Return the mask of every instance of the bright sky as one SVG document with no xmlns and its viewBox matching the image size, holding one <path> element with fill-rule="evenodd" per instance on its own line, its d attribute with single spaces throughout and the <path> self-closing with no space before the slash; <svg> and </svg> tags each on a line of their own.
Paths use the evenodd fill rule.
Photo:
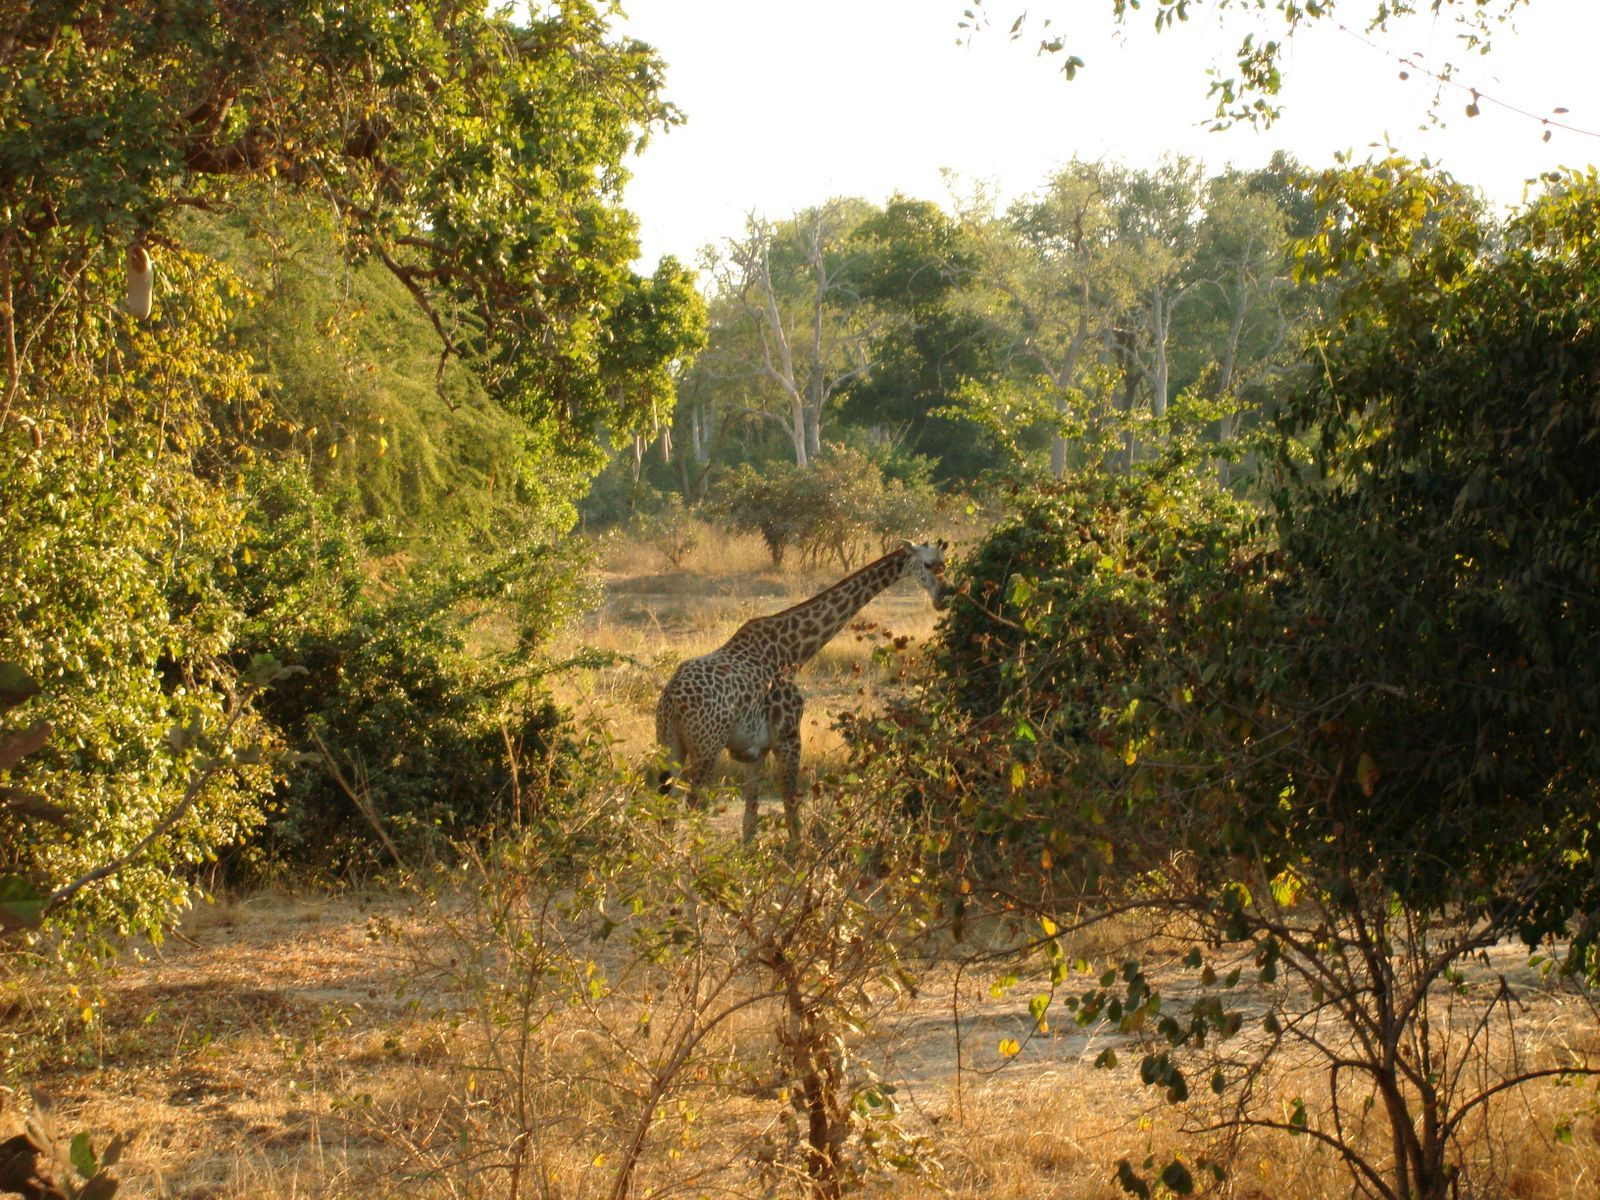
<svg viewBox="0 0 1600 1200">
<path fill-rule="evenodd" d="M 1414 157 L 1426 156 L 1508 205 L 1521 199 L 1524 181 L 1558 165 L 1583 166 L 1600 159 L 1600 138 L 1557 129 L 1545 144 L 1539 121 L 1507 112 L 1488 98 L 1543 116 L 1562 105 L 1571 112 L 1553 119 L 1600 132 L 1600 0 L 1533 0 L 1486 58 L 1459 54 L 1450 22 L 1427 17 L 1380 38 L 1383 49 L 1436 64 L 1453 55 L 1460 82 L 1481 89 L 1480 117 L 1465 116 L 1468 93 L 1446 86 L 1437 129 L 1428 120 L 1438 85 L 1416 70 L 1403 82 L 1397 60 L 1322 21 L 1296 38 L 1284 60 L 1283 119 L 1267 131 L 1206 132 L 1208 64 L 1231 67 L 1230 53 L 1244 32 L 1237 13 L 1224 29 L 1211 14 L 1158 35 L 1145 8 L 1119 33 L 1109 18 L 1110 0 L 989 0 L 996 21 L 1024 10 L 1048 15 L 1086 66 L 1071 83 L 1061 78 L 1059 56 L 1036 56 L 1037 36 L 1013 44 L 1001 26 L 961 44 L 961 0 L 625 0 L 627 30 L 658 48 L 667 63 L 667 95 L 686 114 L 688 123 L 656 137 L 635 164 L 627 200 L 641 220 L 642 267 L 668 252 L 691 264 L 702 246 L 738 234 L 748 212 L 779 218 L 835 195 L 860 195 L 879 202 L 895 191 L 943 202 L 949 194 L 940 170 L 996 187 L 1003 198 L 1026 193 L 1073 156 L 1151 166 L 1166 152 L 1188 153 L 1212 165 L 1258 166 L 1283 147 L 1310 165 L 1325 165 L 1342 149 L 1364 157 L 1385 140 Z M 1371 11 L 1372 0 L 1347 0 L 1352 19 Z"/>
</svg>

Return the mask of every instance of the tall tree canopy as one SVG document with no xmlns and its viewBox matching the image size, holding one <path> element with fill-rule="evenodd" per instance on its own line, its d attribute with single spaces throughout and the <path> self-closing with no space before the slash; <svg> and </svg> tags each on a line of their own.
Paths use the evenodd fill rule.
<svg viewBox="0 0 1600 1200">
<path fill-rule="evenodd" d="M 0 611 L 0 658 L 41 685 L 22 718 L 57 734 L 0 775 L 0 784 L 47 796 L 67 815 L 49 829 L 0 811 L 0 896 L 62 895 L 62 885 L 117 862 L 116 886 L 84 890 L 61 920 L 82 929 L 159 930 L 188 891 L 188 868 L 260 828 L 269 782 L 253 748 L 298 738 L 294 715 L 252 702 L 242 683 L 255 650 L 318 666 L 319 720 L 345 712 L 388 754 L 424 728 L 461 750 L 460 764 L 493 762 L 476 739 L 495 724 L 509 682 L 470 662 L 444 610 L 472 589 L 546 618 L 518 624 L 548 630 L 567 578 L 548 545 L 565 529 L 606 430 L 642 426 L 667 408 L 673 365 L 697 346 L 699 302 L 679 266 L 637 276 L 635 224 L 620 202 L 624 158 L 673 113 L 659 97 L 659 61 L 646 46 L 609 33 L 610 6 L 578 1 L 490 13 L 476 0 L 343 1 L 0 0 Z M 321 511 L 297 513 L 307 458 L 322 484 L 363 476 L 362 500 L 384 514 L 425 506 L 431 535 L 472 518 L 480 560 L 430 567 L 419 544 L 395 605 L 379 604 Z M 463 773 L 428 762 L 405 778 L 417 810 L 447 801 Z M 155 261 L 155 305 L 123 304 L 125 278 L 145 282 Z M 482 443 L 435 471 L 429 449 L 467 437 Z M 385 471 L 345 472 L 344 456 L 388 454 Z M 383 417 L 431 384 L 439 403 L 409 405 L 404 422 Z M 456 483 L 482 492 L 476 504 L 448 500 Z M 403 353 L 381 354 L 387 332 L 410 340 Z M 399 297 L 425 315 L 380 312 Z"/>
<path fill-rule="evenodd" d="M 274 0 L 246 5 L 177 0 L 105 3 L 94 0 L 7 1 L 0 10 L 0 195 L 6 231 L 0 241 L 11 401 L 28 374 L 27 353 L 39 340 L 30 323 L 60 314 L 55 278 L 89 284 L 88 267 L 133 246 L 161 253 L 180 240 L 178 212 L 226 205 L 243 183 L 282 185 L 322 197 L 338 212 L 353 252 L 382 260 L 428 312 L 445 348 L 469 360 L 497 399 L 527 417 L 554 416 L 586 432 L 594 420 L 627 424 L 652 402 L 605 385 L 609 320 L 637 282 L 628 265 L 636 250 L 634 221 L 619 203 L 623 158 L 672 113 L 659 96 L 660 62 L 642 43 L 608 37 L 604 8 L 591 3 L 536 4 L 525 25 L 472 0 L 429 0 L 400 8 L 375 1 Z"/>
</svg>

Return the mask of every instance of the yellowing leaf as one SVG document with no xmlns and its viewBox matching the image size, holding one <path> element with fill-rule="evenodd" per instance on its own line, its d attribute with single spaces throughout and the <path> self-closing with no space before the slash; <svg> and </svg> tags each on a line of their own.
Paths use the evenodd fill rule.
<svg viewBox="0 0 1600 1200">
<path fill-rule="evenodd" d="M 1041 852 L 1040 864 L 1042 869 L 1047 871 L 1051 869 L 1053 864 L 1053 860 L 1048 847 Z"/>
<path fill-rule="evenodd" d="M 1012 1038 L 1005 1038 L 1000 1040 L 999 1045 L 999 1051 L 1002 1056 L 1008 1058 L 1012 1058 L 1020 1054 L 1021 1047 L 1018 1041 Z"/>
<path fill-rule="evenodd" d="M 1137 753 L 1132 743 L 1133 742 L 1129 742 L 1124 749 L 1123 760 L 1126 765 L 1131 766 L 1137 761 Z"/>
<path fill-rule="evenodd" d="M 1012 762 L 1010 769 L 1010 785 L 1012 790 L 1019 790 L 1026 784 L 1026 770 L 1022 763 Z"/>
</svg>

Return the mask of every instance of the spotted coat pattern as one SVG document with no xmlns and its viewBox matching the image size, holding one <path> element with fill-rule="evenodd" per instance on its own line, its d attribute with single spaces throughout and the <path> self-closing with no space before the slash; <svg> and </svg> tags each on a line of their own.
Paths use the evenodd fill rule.
<svg viewBox="0 0 1600 1200">
<path fill-rule="evenodd" d="M 759 764 L 770 753 L 775 759 L 790 837 L 799 831 L 797 785 L 804 699 L 792 675 L 877 594 L 904 577 L 914 578 L 928 591 L 936 608 L 943 609 L 949 593 L 942 579 L 943 546 L 906 544 L 807 600 L 775 614 L 748 621 L 720 648 L 680 664 L 663 691 L 656 709 L 656 734 L 670 764 L 661 777 L 662 791 L 669 790 L 673 776 L 681 771 L 692 804 L 698 805 L 723 748 L 736 760 L 750 765 L 744 782 L 743 840 L 750 843 L 756 832 Z"/>
</svg>

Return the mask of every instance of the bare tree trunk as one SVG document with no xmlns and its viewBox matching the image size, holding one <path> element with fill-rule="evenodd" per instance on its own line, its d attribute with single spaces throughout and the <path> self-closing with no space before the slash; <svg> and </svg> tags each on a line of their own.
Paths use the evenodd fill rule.
<svg viewBox="0 0 1600 1200">
<path fill-rule="evenodd" d="M 791 328 L 786 329 L 771 268 L 772 227 L 751 216 L 747 239 L 734 247 L 731 260 L 739 272 L 737 284 L 740 301 L 761 338 L 762 358 L 755 372 L 778 385 L 788 410 L 782 419 L 792 444 L 797 467 L 807 467 L 821 450 L 821 425 L 829 398 L 844 384 L 867 370 L 866 330 L 850 327 L 840 306 L 849 306 L 845 288 L 832 272 L 828 256 L 843 220 L 837 207 L 827 204 L 802 216 L 810 225 L 803 228 L 805 262 L 802 269 L 809 274 L 810 297 L 805 306 L 790 304 Z"/>
<path fill-rule="evenodd" d="M 1078 361 L 1089 332 L 1088 316 L 1086 309 L 1079 312 L 1077 327 L 1069 343 L 1064 361 L 1058 370 L 1052 371 L 1046 365 L 1046 372 L 1056 393 L 1055 404 L 1058 417 L 1065 418 L 1067 411 L 1067 389 L 1076 375 Z M 1059 428 L 1052 435 L 1051 450 L 1051 471 L 1054 478 L 1060 479 L 1065 475 L 1066 453 L 1066 440 Z"/>
<path fill-rule="evenodd" d="M 1151 392 L 1151 412 L 1157 419 L 1164 417 L 1169 408 L 1170 370 L 1168 346 L 1172 316 L 1177 304 L 1182 298 L 1183 292 L 1169 299 L 1164 281 L 1159 280 L 1153 285 L 1149 315 L 1149 325 L 1151 337 L 1151 365 L 1148 373 Z"/>
<path fill-rule="evenodd" d="M 772 281 L 770 263 L 770 231 L 763 223 L 754 229 L 753 261 L 747 267 L 748 282 L 759 288 L 762 311 L 759 321 L 766 374 L 780 385 L 787 397 L 790 409 L 788 425 L 797 467 L 805 468 L 809 463 L 806 441 L 805 398 L 796 380 L 792 350 L 778 309 L 776 292 Z"/>
</svg>

